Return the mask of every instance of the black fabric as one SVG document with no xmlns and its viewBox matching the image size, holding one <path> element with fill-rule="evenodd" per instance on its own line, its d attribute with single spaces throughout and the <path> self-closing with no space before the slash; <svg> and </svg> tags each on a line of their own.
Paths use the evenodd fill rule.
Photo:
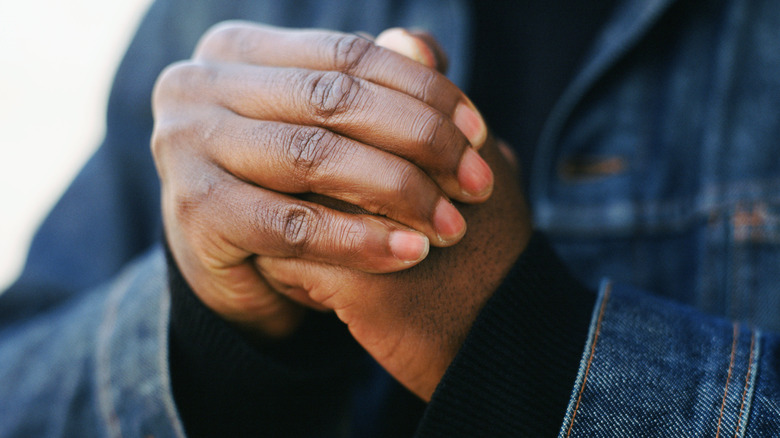
<svg viewBox="0 0 780 438">
<path fill-rule="evenodd" d="M 584 288 L 560 262 L 543 235 L 536 233 L 503 285 L 488 302 L 480 314 L 463 346 L 439 385 L 426 412 L 418 436 L 479 437 L 550 437 L 558 435 L 574 385 L 587 335 L 596 294 Z"/>
<path fill-rule="evenodd" d="M 341 324 L 329 314 L 311 313 L 304 326 L 289 340 L 258 347 L 249 342 L 200 302 L 178 271 L 169 254 L 169 274 L 172 294 L 170 363 L 174 397 L 188 433 L 192 436 L 263 436 L 307 436 L 347 412 L 377 420 L 386 428 L 407 431 L 416 423 L 423 405 L 377 370 L 373 370 Z M 426 411 L 418 436 L 554 436 L 560 426 L 579 365 L 595 296 L 574 279 L 562 265 L 542 235 L 536 233 L 501 288 L 486 304 L 461 350 L 442 381 Z M 354 397 L 355 383 L 373 379 L 373 383 L 361 385 L 364 394 Z M 363 422 L 356 430 L 371 430 L 372 436 L 380 436 L 378 431 Z M 372 388 L 385 397 L 364 393 Z"/>
<path fill-rule="evenodd" d="M 519 154 L 527 183 L 535 148 L 547 117 L 585 57 L 590 46 L 614 7 L 616 0 L 584 1 L 560 0 L 534 1 L 492 0 L 472 2 L 476 24 L 470 89 L 468 94 L 497 136 L 506 140 Z"/>
<path fill-rule="evenodd" d="M 368 358 L 349 334 L 345 326 L 331 314 L 312 312 L 305 318 L 304 323 L 291 337 L 283 342 L 261 344 L 245 340 L 239 332 L 202 304 L 183 278 L 167 250 L 169 280 L 172 300 L 170 330 L 170 368 L 174 398 L 188 435 L 194 437 L 216 437 L 275 436 L 284 437 L 315 436 L 348 412 L 352 397 L 352 382 L 365 374 L 369 365 Z"/>
</svg>

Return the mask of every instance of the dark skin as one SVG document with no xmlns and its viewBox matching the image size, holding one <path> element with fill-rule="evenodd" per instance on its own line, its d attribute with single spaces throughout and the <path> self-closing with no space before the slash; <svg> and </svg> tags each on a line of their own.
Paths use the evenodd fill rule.
<svg viewBox="0 0 780 438">
<path fill-rule="evenodd" d="M 428 401 L 480 310 L 523 250 L 532 229 L 515 173 L 466 96 L 439 72 L 426 66 L 441 58 L 424 38 L 378 38 L 401 55 L 357 36 L 321 31 L 289 31 L 242 23 L 227 23 L 205 34 L 192 60 L 172 66 L 160 76 L 154 94 L 155 129 L 152 146 L 162 183 L 163 217 L 168 241 L 180 270 L 200 299 L 211 309 L 253 336 L 281 339 L 293 332 L 305 315 L 305 307 L 334 311 L 364 348 L 400 382 Z"/>
</svg>

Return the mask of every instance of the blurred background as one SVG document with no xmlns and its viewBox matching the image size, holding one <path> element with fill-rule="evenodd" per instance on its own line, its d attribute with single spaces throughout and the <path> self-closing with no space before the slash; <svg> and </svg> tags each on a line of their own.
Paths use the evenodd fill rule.
<svg viewBox="0 0 780 438">
<path fill-rule="evenodd" d="M 0 63 L 3 67 L 0 80 L 0 290 L 4 289 L 18 274 L 33 232 L 82 165 L 96 148 L 103 134 L 105 108 L 112 76 L 131 37 L 150 0 L 15 0 L 0 0 Z"/>
</svg>

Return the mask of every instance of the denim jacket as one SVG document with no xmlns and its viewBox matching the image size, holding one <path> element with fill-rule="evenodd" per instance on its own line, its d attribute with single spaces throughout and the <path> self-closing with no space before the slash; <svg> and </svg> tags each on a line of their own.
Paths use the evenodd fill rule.
<svg viewBox="0 0 780 438">
<path fill-rule="evenodd" d="M 548 119 L 533 162 L 524 164 L 536 226 L 547 233 L 559 254 L 582 281 L 600 291 L 567 414 L 561 421 L 560 436 L 780 436 L 780 167 L 780 154 L 774 145 L 780 137 L 780 4 L 773 0 L 625 0 L 620 3 L 573 80 Z M 450 55 L 452 80 L 467 87 L 472 25 L 467 2 L 366 0 L 358 6 L 348 0 L 260 1 L 225 2 L 157 0 L 144 20 L 118 71 L 110 98 L 105 142 L 81 172 L 37 233 L 21 278 L 0 297 L 0 436 L 185 436 L 171 393 L 167 362 L 168 295 L 164 259 L 160 250 L 159 187 L 148 148 L 152 125 L 150 95 L 155 78 L 168 63 L 189 57 L 197 38 L 214 22 L 238 18 L 291 27 L 318 27 L 375 33 L 392 26 L 429 28 Z"/>
</svg>

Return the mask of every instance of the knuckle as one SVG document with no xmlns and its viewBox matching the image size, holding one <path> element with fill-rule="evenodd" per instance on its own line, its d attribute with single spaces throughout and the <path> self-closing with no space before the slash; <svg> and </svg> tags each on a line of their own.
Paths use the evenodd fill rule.
<svg viewBox="0 0 780 438">
<path fill-rule="evenodd" d="M 375 46 L 371 42 L 363 38 L 353 35 L 344 35 L 338 34 L 329 36 L 333 52 L 333 58 L 335 69 L 345 73 L 349 73 L 356 70 L 368 53 Z"/>
<path fill-rule="evenodd" d="M 190 219 L 201 209 L 204 200 L 186 193 L 179 193 L 173 196 L 173 200 L 175 216 L 179 224 L 184 225 L 194 222 Z"/>
<path fill-rule="evenodd" d="M 155 127 L 152 134 L 150 142 L 150 147 L 153 159 L 155 163 L 158 163 L 158 174 L 159 172 L 159 165 L 164 159 L 164 153 L 166 145 L 171 143 L 168 141 L 169 133 L 168 129 L 161 128 L 159 123 L 155 123 Z"/>
<path fill-rule="evenodd" d="M 176 157 L 201 155 L 216 143 L 223 134 L 224 125 L 220 117 L 214 117 L 207 120 L 179 118 L 158 118 L 155 123 L 151 138 L 150 145 L 152 156 L 158 167 L 163 168 L 167 161 L 176 161 Z"/>
<path fill-rule="evenodd" d="M 195 58 L 209 58 L 215 54 L 224 53 L 226 49 L 233 47 L 238 42 L 242 41 L 245 25 L 238 21 L 231 20 L 217 23 L 210 27 L 203 35 L 200 39 L 196 47 L 195 54 Z"/>
<path fill-rule="evenodd" d="M 153 109 L 157 109 L 157 108 L 163 100 L 163 98 L 170 94 L 172 90 L 179 90 L 183 81 L 183 77 L 187 77 L 184 73 L 190 66 L 190 61 L 180 61 L 166 66 L 158 76 L 153 89 L 152 98 Z"/>
<path fill-rule="evenodd" d="M 311 240 L 315 233 L 320 219 L 320 215 L 318 211 L 311 207 L 303 204 L 298 204 L 285 207 L 279 210 L 274 219 L 276 222 L 276 228 L 279 229 L 284 243 L 294 257 L 300 257 L 304 255 L 311 244 Z"/>
<path fill-rule="evenodd" d="M 327 158 L 329 146 L 331 141 L 330 136 L 326 130 L 314 127 L 293 127 L 294 131 L 289 136 L 285 144 L 284 151 L 286 160 L 292 163 L 293 170 L 296 174 L 299 180 L 309 180 Z"/>
<path fill-rule="evenodd" d="M 174 213 L 178 223 L 184 227 L 188 228 L 193 225 L 202 226 L 203 218 L 208 216 L 207 210 L 219 191 L 219 184 L 217 180 L 205 174 L 203 177 L 198 179 L 196 183 L 186 185 L 184 189 L 178 191 L 172 195 Z"/>
<path fill-rule="evenodd" d="M 205 94 L 198 91 L 211 86 L 217 82 L 219 73 L 216 69 L 202 63 L 191 61 L 180 61 L 167 66 L 158 77 L 153 90 L 152 101 L 155 112 L 160 109 L 169 101 L 189 101 L 196 100 Z"/>
<path fill-rule="evenodd" d="M 161 170 L 165 168 L 170 155 L 177 145 L 184 143 L 189 136 L 186 127 L 182 123 L 171 120 L 163 119 L 156 119 L 150 142 L 150 146 L 153 158 L 158 167 L 161 178 L 163 177 Z"/>
<path fill-rule="evenodd" d="M 349 75 L 339 72 L 329 71 L 327 72 L 316 72 L 309 75 L 307 87 L 308 91 L 309 103 L 315 116 L 323 121 L 347 111 L 354 106 L 359 99 L 361 88 L 359 80 Z"/>
</svg>

